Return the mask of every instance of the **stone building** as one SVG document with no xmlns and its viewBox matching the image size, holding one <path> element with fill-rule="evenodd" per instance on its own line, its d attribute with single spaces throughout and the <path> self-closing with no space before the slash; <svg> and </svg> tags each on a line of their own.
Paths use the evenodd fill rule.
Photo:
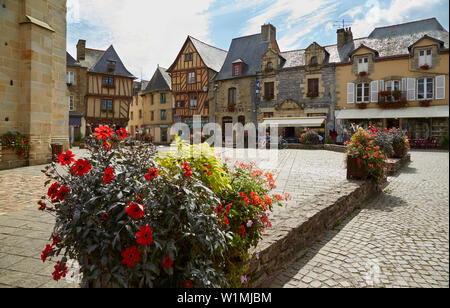
<svg viewBox="0 0 450 308">
<path fill-rule="evenodd" d="M 142 107 L 143 109 L 144 130 L 152 135 L 154 144 L 167 144 L 171 142 L 173 138 L 170 134 L 169 130 L 174 121 L 174 113 L 175 101 L 172 92 L 171 79 L 166 69 L 158 66 L 152 78 L 145 89 L 142 91 L 140 95 L 143 99 Z"/>
<path fill-rule="evenodd" d="M 409 138 L 416 139 L 432 137 L 441 138 L 448 130 L 449 104 L 448 94 L 449 90 L 449 37 L 448 33 L 435 18 L 376 28 L 367 38 L 353 39 L 339 47 L 337 52 L 341 58 L 336 70 L 336 77 L 337 107 L 336 116 L 338 129 L 353 123 L 368 127 L 369 123 L 388 128 L 400 126 L 408 130 Z"/>
<path fill-rule="evenodd" d="M 93 132 L 95 127 L 102 124 L 117 128 L 123 127 L 127 127 L 129 119 L 129 110 L 133 97 L 133 82 L 136 78 L 128 71 L 112 45 L 106 51 L 86 48 L 86 40 L 79 40 L 77 44 L 77 60 L 83 67 L 87 68 L 86 81 L 87 87 L 84 102 L 85 109 L 84 114 L 86 121 L 86 134 Z"/>
<path fill-rule="evenodd" d="M 0 135 L 9 132 L 19 132 L 29 137 L 32 143 L 32 149 L 29 158 L 18 158 L 11 150 L 1 148 L 0 169 L 10 168 L 27 165 L 35 165 L 47 163 L 51 158 L 51 143 L 61 143 L 66 150 L 69 145 L 68 131 L 69 111 L 66 80 L 66 0 L 3 0 L 0 4 L 0 31 L 1 35 L 0 50 Z"/>
<path fill-rule="evenodd" d="M 84 137 L 86 134 L 86 122 L 84 114 L 85 112 L 85 104 L 86 84 L 87 68 L 83 66 L 68 53 L 66 53 L 67 59 L 67 63 L 66 80 L 68 92 L 69 120 L 69 137 L 72 144 L 78 136 Z"/>
<path fill-rule="evenodd" d="M 252 123 L 257 124 L 256 110 L 258 103 L 257 89 L 260 83 L 260 79 L 258 75 L 262 68 L 263 56 L 267 49 L 279 51 L 278 45 L 276 39 L 276 29 L 272 24 L 262 25 L 261 33 L 244 37 L 234 38 L 231 43 L 228 54 L 222 67 L 215 80 L 217 86 L 215 103 L 215 121 L 222 126 L 223 132 L 225 124 L 230 123 L 243 123 L 241 124 Z"/>
<path fill-rule="evenodd" d="M 192 130 L 193 118 L 194 114 L 202 117 L 202 124 L 208 123 L 212 117 L 212 109 L 210 108 L 213 103 L 213 92 L 211 88 L 214 79 L 216 75 L 221 69 L 228 52 L 200 41 L 190 36 L 188 36 L 176 59 L 173 63 L 167 70 L 171 78 L 172 91 L 175 103 L 174 122 L 181 122 L 189 125 Z"/>
<path fill-rule="evenodd" d="M 134 137 L 144 131 L 143 101 L 142 92 L 146 87 L 148 85 L 148 81 L 143 80 L 139 81 L 133 81 L 133 98 L 130 107 L 129 120 L 127 130 L 131 136 L 135 136 Z"/>
</svg>

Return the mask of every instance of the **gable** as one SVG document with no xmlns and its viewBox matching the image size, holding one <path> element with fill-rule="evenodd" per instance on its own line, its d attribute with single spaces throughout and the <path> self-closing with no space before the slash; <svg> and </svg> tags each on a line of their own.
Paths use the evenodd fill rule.
<svg viewBox="0 0 450 308">
<path fill-rule="evenodd" d="M 375 55 L 375 54 L 374 50 L 368 48 L 364 46 L 363 46 L 359 48 L 352 53 L 352 56 L 364 55 L 371 54 Z"/>
<path fill-rule="evenodd" d="M 189 38 L 188 38 L 179 53 L 176 59 L 172 65 L 171 65 L 167 71 L 170 72 L 187 69 L 194 68 L 204 67 L 205 65 L 203 61 L 195 47 Z M 185 61 L 185 56 L 188 54 L 192 54 L 192 61 Z"/>
</svg>

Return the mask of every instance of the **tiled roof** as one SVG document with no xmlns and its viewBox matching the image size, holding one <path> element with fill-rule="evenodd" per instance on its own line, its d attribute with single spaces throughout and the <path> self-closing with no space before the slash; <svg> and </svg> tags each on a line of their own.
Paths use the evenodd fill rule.
<svg viewBox="0 0 450 308">
<path fill-rule="evenodd" d="M 257 72 L 262 70 L 262 59 L 263 55 L 267 50 L 270 43 L 269 41 L 262 42 L 261 38 L 261 34 L 256 34 L 254 35 L 246 36 L 233 39 L 230 46 L 228 54 L 222 67 L 217 77 L 217 80 L 224 80 L 239 77 L 256 76 Z M 232 67 L 233 69 L 233 62 L 240 59 L 242 62 L 242 74 L 239 76 L 233 76 Z"/>
<path fill-rule="evenodd" d="M 219 72 L 224 62 L 227 55 L 227 51 L 218 48 L 210 45 L 198 40 L 191 36 L 189 38 L 193 44 L 206 66 L 214 71 Z"/>
<path fill-rule="evenodd" d="M 110 74 L 113 75 L 126 77 L 135 78 L 126 68 L 112 45 L 103 53 L 103 54 L 94 66 L 89 69 L 89 72 Z M 114 71 L 108 71 L 108 65 L 110 61 L 115 62 L 115 67 Z"/>
<path fill-rule="evenodd" d="M 81 66 L 81 64 L 74 59 L 67 51 L 66 54 L 66 58 L 67 66 Z"/>
<path fill-rule="evenodd" d="M 159 91 L 170 91 L 171 89 L 171 79 L 167 72 L 165 68 L 159 67 L 158 67 L 154 74 L 152 78 L 149 82 L 143 93 L 144 94 Z"/>
</svg>

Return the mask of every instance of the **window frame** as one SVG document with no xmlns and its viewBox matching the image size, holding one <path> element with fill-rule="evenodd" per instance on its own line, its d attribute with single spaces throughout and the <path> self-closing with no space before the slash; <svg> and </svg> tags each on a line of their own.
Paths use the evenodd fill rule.
<svg viewBox="0 0 450 308">
<path fill-rule="evenodd" d="M 108 87 L 114 87 L 115 83 L 115 78 L 112 76 L 104 76 L 103 79 L 103 86 Z M 104 81 L 107 80 L 107 82 Z"/>
<path fill-rule="evenodd" d="M 161 121 L 167 121 L 167 113 L 165 109 L 161 109 L 160 112 L 160 117 Z M 164 118 L 163 116 L 164 114 Z"/>
<path fill-rule="evenodd" d="M 196 83 L 196 73 L 195 71 L 191 71 L 187 73 L 187 84 L 191 85 Z"/>
<path fill-rule="evenodd" d="M 313 94 L 319 95 L 319 78 L 311 78 L 307 80 L 308 88 L 308 94 Z M 311 87 L 313 87 L 315 91 L 311 91 Z"/>
<path fill-rule="evenodd" d="M 73 85 L 74 84 L 75 74 L 73 71 L 67 71 L 66 74 L 66 83 L 69 84 Z"/>
<path fill-rule="evenodd" d="M 198 96 L 196 95 L 192 95 L 190 96 L 189 105 L 189 109 L 197 109 L 198 107 Z M 195 104 L 192 104 L 192 102 L 195 102 Z M 196 99 L 193 99 L 194 98 Z"/>
<path fill-rule="evenodd" d="M 166 93 L 160 93 L 160 104 L 166 104 Z"/>
<path fill-rule="evenodd" d="M 236 99 L 237 89 L 234 87 L 232 87 L 228 89 L 228 104 L 236 104 Z"/>
<path fill-rule="evenodd" d="M 370 84 L 368 83 L 360 83 L 356 84 L 356 103 L 370 103 Z M 358 94 L 358 90 L 361 89 L 361 96 Z M 367 89 L 367 94 L 366 92 Z M 366 99 L 367 97 L 367 101 Z"/>
<path fill-rule="evenodd" d="M 417 79 L 417 99 L 418 101 L 427 100 L 433 100 L 435 95 L 435 82 L 434 78 L 428 77 L 423 77 L 425 78 L 421 78 Z M 421 79 L 423 82 L 423 98 L 420 98 L 420 88 L 419 88 Z M 430 95 L 429 89 L 430 85 L 429 82 L 431 79 L 431 97 L 428 96 L 429 93 Z"/>
<path fill-rule="evenodd" d="M 190 53 L 186 53 L 185 56 L 184 62 L 192 62 L 193 60 L 193 54 L 192 52 Z"/>
<path fill-rule="evenodd" d="M 112 99 L 101 99 L 101 111 L 112 112 L 114 111 L 114 100 Z M 107 103 L 107 107 L 109 107 L 109 103 L 111 103 L 111 108 L 104 108 L 104 102 Z"/>
<path fill-rule="evenodd" d="M 242 73 L 242 63 L 233 63 L 233 76 L 240 76 Z"/>
<path fill-rule="evenodd" d="M 368 73 L 368 69 L 369 59 L 368 57 L 359 57 L 357 61 L 358 70 L 358 74 L 364 71 Z"/>
<path fill-rule="evenodd" d="M 264 85 L 264 97 L 269 98 L 275 99 L 275 86 L 274 82 L 265 82 Z"/>
<path fill-rule="evenodd" d="M 73 111 L 75 110 L 75 106 L 74 97 L 75 96 L 71 95 L 69 97 L 69 111 Z"/>
</svg>

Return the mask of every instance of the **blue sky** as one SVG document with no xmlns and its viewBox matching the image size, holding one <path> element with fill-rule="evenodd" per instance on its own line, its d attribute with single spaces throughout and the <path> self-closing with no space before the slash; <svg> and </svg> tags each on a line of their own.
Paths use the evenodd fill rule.
<svg viewBox="0 0 450 308">
<path fill-rule="evenodd" d="M 344 20 L 351 25 L 354 38 L 367 36 L 376 26 L 384 26 L 432 17 L 436 17 L 445 29 L 449 30 L 449 0 L 365 0 L 361 1 L 311 0 L 199 0 L 192 1 L 178 0 L 157 1 L 153 0 L 68 0 L 68 18 L 67 49 L 75 58 L 76 54 L 75 47 L 79 38 L 86 39 L 88 48 L 104 49 L 113 44 L 125 64 L 136 77 L 151 78 L 158 64 L 164 67 L 171 66 L 188 34 L 220 48 L 227 50 L 233 38 L 245 35 L 259 33 L 261 25 L 269 22 L 276 26 L 278 43 L 283 51 L 304 48 L 314 41 L 322 45 L 336 44 L 336 22 Z"/>
</svg>

